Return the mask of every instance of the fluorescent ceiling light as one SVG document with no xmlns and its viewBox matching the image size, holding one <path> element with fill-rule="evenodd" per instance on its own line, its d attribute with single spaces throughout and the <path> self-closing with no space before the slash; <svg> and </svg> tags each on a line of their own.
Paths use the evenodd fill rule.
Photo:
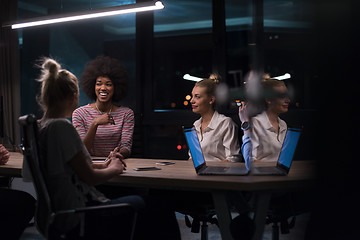
<svg viewBox="0 0 360 240">
<path fill-rule="evenodd" d="M 154 2 L 150 0 L 149 2 L 139 3 L 130 4 L 104 8 L 85 11 L 76 12 L 67 14 L 62 14 L 54 15 L 38 18 L 34 18 L 21 21 L 13 24 L 8 24 L 4 26 L 10 26 L 14 29 L 30 27 L 50 24 L 73 21 L 88 19 L 102 17 L 131 13 L 148 11 L 155 10 L 159 10 L 165 8 L 161 1 Z"/>
<path fill-rule="evenodd" d="M 271 77 L 274 79 L 281 80 L 283 80 L 291 78 L 291 75 L 289 73 L 284 73 L 286 74 L 279 76 L 275 77 Z"/>
<path fill-rule="evenodd" d="M 183 79 L 197 82 L 203 80 L 203 78 L 195 77 L 188 74 L 185 74 L 183 77 Z"/>
</svg>

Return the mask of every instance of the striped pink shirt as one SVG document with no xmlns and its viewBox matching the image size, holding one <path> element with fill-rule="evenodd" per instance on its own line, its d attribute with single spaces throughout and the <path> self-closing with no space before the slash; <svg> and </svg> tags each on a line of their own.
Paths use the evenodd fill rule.
<svg viewBox="0 0 360 240">
<path fill-rule="evenodd" d="M 132 141 L 134 126 L 134 114 L 132 110 L 126 107 L 121 106 L 115 111 L 111 112 L 115 122 L 115 125 L 108 124 L 106 125 L 99 125 L 95 136 L 93 148 L 89 151 L 91 155 L 96 156 L 108 156 L 113 149 L 118 146 L 120 149 L 125 148 L 131 151 Z M 76 128 L 81 138 L 83 140 L 93 120 L 101 115 L 101 113 L 93 108 L 89 104 L 78 108 L 73 112 L 72 119 L 73 126 Z"/>
</svg>

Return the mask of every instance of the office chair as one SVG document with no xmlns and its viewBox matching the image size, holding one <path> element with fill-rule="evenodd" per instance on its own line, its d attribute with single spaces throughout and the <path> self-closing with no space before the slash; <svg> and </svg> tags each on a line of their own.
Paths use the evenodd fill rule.
<svg viewBox="0 0 360 240">
<path fill-rule="evenodd" d="M 195 233 L 199 233 L 201 229 L 201 240 L 207 240 L 208 238 L 208 223 L 212 224 L 216 224 L 218 227 L 218 221 L 216 217 L 215 218 L 216 213 L 214 207 L 212 206 L 196 206 L 195 204 L 194 209 L 186 210 L 179 210 L 177 211 L 185 215 L 185 222 L 187 227 L 191 228 L 191 232 Z M 190 220 L 188 216 L 191 216 L 192 220 L 192 223 Z"/>
<path fill-rule="evenodd" d="M 295 225 L 296 217 L 297 213 L 298 215 L 302 211 L 296 212 L 293 206 L 293 198 L 292 193 L 288 193 L 281 196 L 273 198 L 270 203 L 269 209 L 266 218 L 266 224 L 272 224 L 272 240 L 279 240 L 280 231 L 281 229 L 281 234 L 288 234 Z M 289 223 L 289 218 L 291 219 Z"/>
<path fill-rule="evenodd" d="M 199 193 L 184 191 L 174 192 L 175 200 L 175 211 L 185 215 L 185 222 L 187 227 L 191 228 L 191 232 L 195 233 L 199 233 L 201 229 L 201 240 L 208 240 L 208 223 L 218 225 L 218 221 L 216 217 L 215 207 L 212 202 L 212 196 L 207 193 Z M 189 215 L 193 219 L 190 221 Z"/>
<path fill-rule="evenodd" d="M 30 170 L 37 196 L 35 219 L 35 223 L 38 230 L 46 239 L 83 239 L 78 233 L 74 234 L 75 233 L 68 234 L 61 232 L 52 225 L 57 217 L 69 214 L 73 214 L 88 213 L 98 211 L 112 210 L 115 208 L 120 208 L 132 214 L 132 227 L 130 235 L 132 240 L 137 214 L 137 209 L 132 205 L 128 203 L 115 204 L 103 206 L 86 207 L 74 209 L 63 210 L 55 212 L 52 207 L 51 198 L 48 191 L 45 180 L 43 166 L 44 163 L 41 158 L 38 141 L 38 128 L 37 121 L 34 115 L 30 113 L 30 115 L 21 116 L 19 119 L 19 123 L 22 127 L 23 131 L 23 136 L 22 149 L 24 156 L 24 164 L 27 164 Z"/>
</svg>

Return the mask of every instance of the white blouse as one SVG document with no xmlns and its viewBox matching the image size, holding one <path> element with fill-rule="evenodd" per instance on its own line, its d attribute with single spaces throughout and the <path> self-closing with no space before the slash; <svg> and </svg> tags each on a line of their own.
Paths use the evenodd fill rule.
<svg viewBox="0 0 360 240">
<path fill-rule="evenodd" d="M 276 162 L 280 153 L 281 149 L 286 133 L 287 128 L 287 124 L 282 119 L 278 118 L 279 124 L 279 136 L 277 133 L 276 129 L 272 126 L 268 117 L 265 111 L 252 118 L 252 134 L 251 141 L 253 149 L 252 150 L 252 160 L 259 160 L 265 162 Z"/>
<path fill-rule="evenodd" d="M 233 122 L 231 118 L 225 116 L 215 111 L 209 124 L 203 131 L 201 135 L 201 126 L 202 118 L 201 118 L 194 122 L 194 126 L 197 132 L 197 133 L 203 153 L 204 157 L 206 161 L 220 161 L 225 160 L 234 161 L 238 161 L 240 160 L 238 156 L 240 152 L 238 137 L 238 129 L 237 125 Z"/>
</svg>

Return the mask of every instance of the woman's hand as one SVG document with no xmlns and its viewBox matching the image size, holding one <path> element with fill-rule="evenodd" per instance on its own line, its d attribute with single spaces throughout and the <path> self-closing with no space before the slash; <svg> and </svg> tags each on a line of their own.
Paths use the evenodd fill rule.
<svg viewBox="0 0 360 240">
<path fill-rule="evenodd" d="M 10 154 L 6 148 L 1 144 L 0 145 L 0 165 L 6 164 L 8 161 L 9 160 Z"/>
<path fill-rule="evenodd" d="M 125 170 L 125 166 L 121 160 L 113 156 L 109 159 L 109 163 L 108 168 L 110 168 L 115 169 L 117 174 L 121 174 Z"/>
<path fill-rule="evenodd" d="M 239 108 L 239 118 L 242 123 L 244 122 L 248 122 L 249 120 L 249 115 L 247 105 L 247 103 L 242 104 Z"/>
<path fill-rule="evenodd" d="M 124 156 L 120 153 L 119 152 L 119 147 L 117 147 L 111 152 L 110 153 L 108 157 L 108 159 L 116 158 L 117 159 L 121 162 L 122 162 L 123 166 L 124 166 L 124 170 L 126 170 L 127 165 L 126 164 Z"/>
<path fill-rule="evenodd" d="M 106 113 L 94 119 L 94 123 L 97 127 L 99 125 L 103 125 L 110 124 L 115 125 L 115 122 L 111 114 L 107 113 Z"/>
</svg>

